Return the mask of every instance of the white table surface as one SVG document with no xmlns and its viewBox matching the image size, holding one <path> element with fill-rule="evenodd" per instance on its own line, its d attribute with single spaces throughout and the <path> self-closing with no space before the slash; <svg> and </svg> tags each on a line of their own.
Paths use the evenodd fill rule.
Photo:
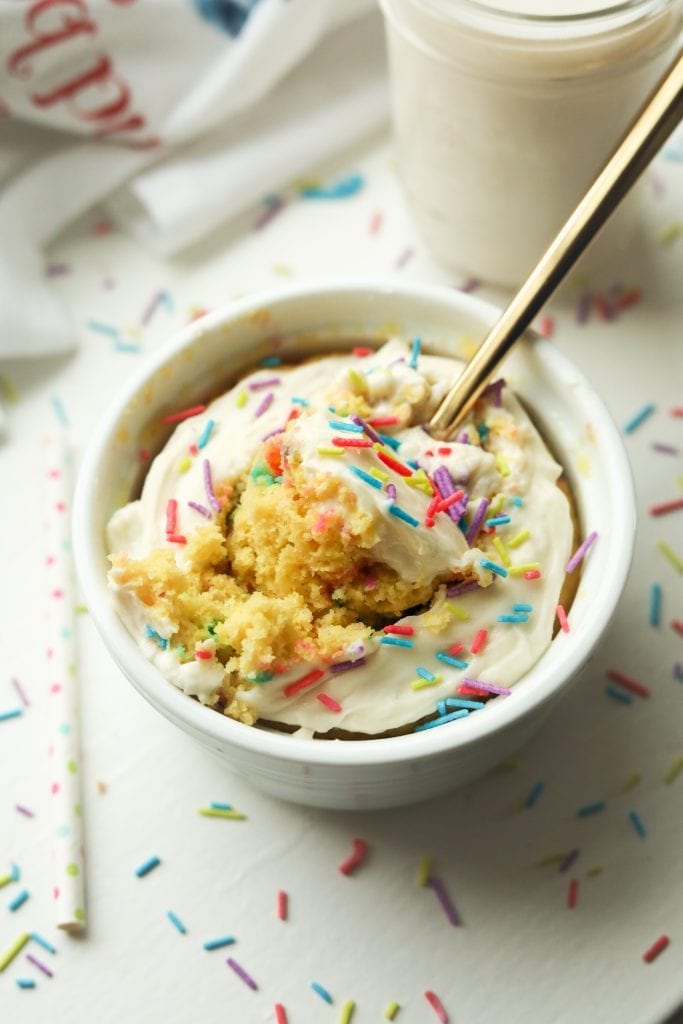
<svg viewBox="0 0 683 1024">
<path fill-rule="evenodd" d="M 180 259 L 162 263 L 120 233 L 96 233 L 101 212 L 84 218 L 53 246 L 48 258 L 68 265 L 55 283 L 73 312 L 79 347 L 69 357 L 0 363 L 0 372 L 17 389 L 19 401 L 6 404 L 6 438 L 0 449 L 3 486 L 0 540 L 0 711 L 19 704 L 10 677 L 18 676 L 31 702 L 22 717 L 0 723 L 0 872 L 16 861 L 31 898 L 14 914 L 5 909 L 16 887 L 0 890 L 0 953 L 24 930 L 37 930 L 59 946 L 57 956 L 35 951 L 55 972 L 49 981 L 20 956 L 0 977 L 0 1020 L 17 1024 L 110 1024 L 272 1021 L 275 1002 L 285 1004 L 290 1024 L 333 1024 L 347 998 L 356 1000 L 354 1024 L 381 1021 L 387 1003 L 400 1002 L 399 1024 L 437 1021 L 423 994 L 431 988 L 457 1024 L 655 1024 L 683 1001 L 683 772 L 669 785 L 662 777 L 683 748 L 683 684 L 671 672 L 683 658 L 683 639 L 668 624 L 683 617 L 683 577 L 655 548 L 662 537 L 683 557 L 683 511 L 656 519 L 646 514 L 650 503 L 683 496 L 683 457 L 653 451 L 653 441 L 683 449 L 683 422 L 668 411 L 683 404 L 683 234 L 664 245 L 660 234 L 683 220 L 683 163 L 660 158 L 647 189 L 647 226 L 642 242 L 605 273 L 604 283 L 641 286 L 644 300 L 611 322 L 575 323 L 576 283 L 552 304 L 556 343 L 593 381 L 619 425 L 650 400 L 657 411 L 625 441 L 636 479 L 639 520 L 634 566 L 615 620 L 594 659 L 536 738 L 519 752 L 517 768 L 492 775 L 449 797 L 416 807 L 364 814 L 317 811 L 272 801 L 237 781 L 143 701 L 115 668 L 86 614 L 79 621 L 83 730 L 88 932 L 79 940 L 55 931 L 51 910 L 51 827 L 48 804 L 46 683 L 41 638 L 43 610 L 41 437 L 55 422 L 52 396 L 62 399 L 79 455 L 103 407 L 143 356 L 116 351 L 111 340 L 86 328 L 89 317 L 115 325 L 149 352 L 186 321 L 190 307 L 214 308 L 235 296 L 288 278 L 323 280 L 339 275 L 392 276 L 457 285 L 462 279 L 436 267 L 416 233 L 401 195 L 389 142 L 379 139 L 321 172 L 324 181 L 359 169 L 366 185 L 353 199 L 324 202 L 296 198 L 260 233 L 250 230 L 261 210 L 253 210 Z M 450 926 L 431 891 L 415 885 L 419 857 L 428 852 L 463 917 L 463 928 Z M 604 695 L 605 669 L 612 665 L 650 684 L 652 696 L 625 706 Z M 228 801 L 248 814 L 245 822 L 206 820 L 196 810 L 210 800 Z M 367 839 L 371 854 L 353 878 L 338 872 L 355 836 Z M 581 854 L 568 875 L 536 864 L 540 857 L 578 847 Z M 148 327 L 138 327 L 149 298 L 161 287 L 171 292 L 175 312 L 158 307 Z M 657 629 L 648 624 L 650 585 L 663 585 L 663 620 Z M 260 987 L 253 993 L 224 964 L 230 953 L 251 973 Z M 642 962 L 643 951 L 663 932 L 671 946 L 651 966 Z M 239 940 L 229 951 L 204 952 L 203 941 L 229 932 Z M 535 806 L 519 813 L 515 806 L 539 779 L 546 786 Z M 133 869 L 153 853 L 162 859 L 161 867 L 140 881 Z M 576 808 L 604 798 L 605 812 L 579 819 Z M 567 878 L 579 879 L 578 907 L 566 909 Z M 289 892 L 289 920 L 276 919 L 276 894 Z M 330 1007 L 309 988 L 315 979 L 335 996 Z M 638 810 L 649 833 L 640 839 L 627 817 Z M 165 917 L 171 908 L 189 930 L 181 937 Z M 35 976 L 37 988 L 22 992 L 14 982 L 17 977 Z M 625 794 L 624 783 L 633 772 L 643 773 L 641 783 Z M 379 231 L 368 230 L 376 211 L 383 215 Z M 33 819 L 16 812 L 16 803 L 33 810 Z M 605 869 L 597 878 L 586 874 L 597 863 Z"/>
</svg>

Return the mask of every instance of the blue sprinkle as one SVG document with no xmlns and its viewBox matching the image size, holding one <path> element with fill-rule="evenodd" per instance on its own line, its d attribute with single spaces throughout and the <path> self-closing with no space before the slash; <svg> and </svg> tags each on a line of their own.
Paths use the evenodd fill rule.
<svg viewBox="0 0 683 1024">
<path fill-rule="evenodd" d="M 477 710 L 482 708 L 485 706 L 485 702 L 481 701 L 468 700 L 459 698 L 448 697 L 444 702 L 447 707 L 458 708 L 465 708 L 471 710 Z"/>
<path fill-rule="evenodd" d="M 497 617 L 497 621 L 503 623 L 521 623 L 529 621 L 529 616 L 526 614 L 514 614 L 500 615 Z"/>
<path fill-rule="evenodd" d="M 414 640 L 398 636 L 386 635 L 380 640 L 380 644 L 410 648 L 414 646 Z"/>
<path fill-rule="evenodd" d="M 234 944 L 236 940 L 234 936 L 226 936 L 208 941 L 203 944 L 203 948 L 206 950 L 212 950 Z"/>
<path fill-rule="evenodd" d="M 116 339 L 113 346 L 116 351 L 136 354 L 141 351 L 141 346 L 134 342 L 128 342 L 121 339 Z"/>
<path fill-rule="evenodd" d="M 605 693 L 614 699 L 619 701 L 624 704 L 631 704 L 633 701 L 633 696 L 626 692 L 620 690 L 616 687 L 608 684 L 605 688 Z"/>
<path fill-rule="evenodd" d="M 310 987 L 324 1000 L 329 1004 L 333 1004 L 333 999 L 329 992 L 318 983 L 314 981 L 310 982 Z"/>
<path fill-rule="evenodd" d="M 389 513 L 409 524 L 414 527 L 419 527 L 419 521 L 400 507 L 392 504 L 389 508 Z"/>
<path fill-rule="evenodd" d="M 12 719 L 21 716 L 23 712 L 21 708 L 18 708 L 3 712 L 0 712 L 0 722 Z"/>
<path fill-rule="evenodd" d="M 305 199 L 312 199 L 329 200 L 349 198 L 359 192 L 363 188 L 364 182 L 364 177 L 360 174 L 355 172 L 328 186 L 322 187 L 312 187 L 300 189 L 299 192 L 300 196 Z"/>
<path fill-rule="evenodd" d="M 159 646 L 162 650 L 166 650 L 168 647 L 168 640 L 164 638 L 148 624 L 145 627 L 146 635 L 148 638 L 156 640 Z"/>
<path fill-rule="evenodd" d="M 17 864 L 12 863 L 11 865 L 10 872 L 12 880 L 16 882 L 20 879 L 20 870 Z"/>
<path fill-rule="evenodd" d="M 36 987 L 36 983 L 34 979 L 26 978 L 17 978 L 16 983 L 20 989 L 31 989 Z"/>
<path fill-rule="evenodd" d="M 437 652 L 435 657 L 439 660 L 450 666 L 460 669 L 466 669 L 468 666 L 468 662 L 459 659 L 444 652 Z"/>
<path fill-rule="evenodd" d="M 9 910 L 13 912 L 20 908 L 29 898 L 29 891 L 24 889 L 19 892 L 7 905 Z"/>
<path fill-rule="evenodd" d="M 427 669 L 423 667 L 417 667 L 416 672 L 417 675 L 426 680 L 432 682 L 436 682 L 436 676 Z"/>
<path fill-rule="evenodd" d="M 418 360 L 421 348 L 421 338 L 417 337 L 413 341 L 412 346 L 411 357 L 408 365 L 412 370 L 417 370 Z"/>
<path fill-rule="evenodd" d="M 418 462 L 415 460 L 406 460 L 406 464 L 412 468 L 412 469 L 417 470 L 420 468 Z"/>
<path fill-rule="evenodd" d="M 174 305 L 172 295 L 166 288 L 160 292 L 160 298 L 161 302 L 165 305 L 167 312 L 173 313 L 174 309 Z"/>
<path fill-rule="evenodd" d="M 204 448 L 210 439 L 215 423 L 214 419 L 210 419 L 206 424 L 197 443 L 197 448 L 200 449 Z"/>
<path fill-rule="evenodd" d="M 63 404 L 59 396 L 53 395 L 51 400 L 56 416 L 63 426 L 68 427 L 69 425 L 69 420 Z"/>
<path fill-rule="evenodd" d="M 639 426 L 654 412 L 656 407 L 654 403 L 648 403 L 633 416 L 625 425 L 623 429 L 623 433 L 630 434 Z"/>
<path fill-rule="evenodd" d="M 509 515 L 504 514 L 502 515 L 496 516 L 486 520 L 484 524 L 488 527 L 494 527 L 510 523 L 511 519 Z"/>
<path fill-rule="evenodd" d="M 178 931 L 182 934 L 186 934 L 187 929 L 183 923 L 174 912 L 169 910 L 167 912 L 167 916 L 170 921 Z"/>
<path fill-rule="evenodd" d="M 159 856 L 152 856 L 146 861 L 142 863 L 139 867 L 135 869 L 135 873 L 138 878 L 142 878 L 158 866 L 161 862 Z"/>
<path fill-rule="evenodd" d="M 119 330 L 114 326 L 104 322 L 92 319 L 89 319 L 86 323 L 86 327 L 95 332 L 117 339 L 119 335 Z"/>
<path fill-rule="evenodd" d="M 661 614 L 662 590 L 661 584 L 653 583 L 651 589 L 649 622 L 651 626 L 660 626 Z"/>
<path fill-rule="evenodd" d="M 484 423 L 480 423 L 476 429 L 481 441 L 483 442 L 489 433 L 491 429 Z"/>
<path fill-rule="evenodd" d="M 602 800 L 589 804 L 584 805 L 577 810 L 577 817 L 586 817 L 596 813 L 602 812 L 606 807 L 606 801 Z"/>
<path fill-rule="evenodd" d="M 524 613 L 529 613 L 533 611 L 533 607 L 529 604 L 521 603 L 515 603 L 513 606 L 513 611 L 517 613 L 523 612 Z"/>
<path fill-rule="evenodd" d="M 517 507 L 523 507 L 523 499 L 520 497 L 515 495 L 509 499 L 512 504 Z"/>
<path fill-rule="evenodd" d="M 508 577 L 508 571 L 503 567 L 486 559 L 480 561 L 480 566 L 487 569 L 497 575 L 503 577 Z"/>
<path fill-rule="evenodd" d="M 303 407 L 308 407 L 310 403 L 307 399 L 300 397 L 291 397 L 291 403 L 299 405 Z"/>
<path fill-rule="evenodd" d="M 545 783 L 541 780 L 536 782 L 530 791 L 525 801 L 524 806 L 527 808 L 531 808 L 538 800 L 545 787 Z"/>
<path fill-rule="evenodd" d="M 234 810 L 233 806 L 227 803 L 221 802 L 210 802 L 210 808 L 218 810 Z"/>
<path fill-rule="evenodd" d="M 348 469 L 365 482 L 374 488 L 381 490 L 382 488 L 382 482 L 368 473 L 356 466 L 347 466 Z"/>
<path fill-rule="evenodd" d="M 641 838 L 645 838 L 647 835 L 647 831 L 643 822 L 639 814 L 634 810 L 630 810 L 628 815 L 635 829 Z"/>
<path fill-rule="evenodd" d="M 392 450 L 397 451 L 401 448 L 401 442 L 394 438 L 388 435 L 378 432 L 377 431 L 377 435 L 385 445 L 391 448 Z"/>
<path fill-rule="evenodd" d="M 52 945 L 40 935 L 35 932 L 31 932 L 30 935 L 32 940 L 39 944 L 41 946 L 47 951 L 54 955 L 58 952 L 55 947 Z"/>
<path fill-rule="evenodd" d="M 440 726 L 452 721 L 453 721 L 469 716 L 469 711 L 463 709 L 454 711 L 448 714 L 416 726 L 415 731 L 422 731 Z"/>
<path fill-rule="evenodd" d="M 328 420 L 328 426 L 333 429 L 356 433 L 362 434 L 364 430 L 363 426 L 355 423 L 338 420 Z"/>
<path fill-rule="evenodd" d="M 263 358 L 260 363 L 261 367 L 273 367 L 281 365 L 282 361 L 281 357 L 277 356 L 269 356 Z"/>
</svg>

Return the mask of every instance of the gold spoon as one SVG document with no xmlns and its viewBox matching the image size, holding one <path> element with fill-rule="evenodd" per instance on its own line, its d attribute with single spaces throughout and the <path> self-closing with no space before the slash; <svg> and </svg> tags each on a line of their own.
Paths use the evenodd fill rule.
<svg viewBox="0 0 683 1024">
<path fill-rule="evenodd" d="M 436 438 L 446 438 L 470 411 L 486 386 L 492 374 L 512 346 L 519 338 L 661 147 L 683 116 L 683 50 L 678 55 L 649 97 L 604 167 L 474 355 L 427 424 L 429 430 Z"/>
</svg>

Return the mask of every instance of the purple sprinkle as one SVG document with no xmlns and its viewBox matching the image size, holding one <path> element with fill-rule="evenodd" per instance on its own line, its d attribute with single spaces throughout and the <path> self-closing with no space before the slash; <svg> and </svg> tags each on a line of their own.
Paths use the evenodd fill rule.
<svg viewBox="0 0 683 1024">
<path fill-rule="evenodd" d="M 214 492 L 213 487 L 211 471 L 211 466 L 209 460 L 205 459 L 203 463 L 203 472 L 204 484 L 207 497 L 212 508 L 217 512 L 221 512 L 221 506 Z"/>
<path fill-rule="evenodd" d="M 467 677 L 463 677 L 462 684 L 472 688 L 479 689 L 498 695 L 508 695 L 512 692 L 509 688 L 503 687 L 479 680 Z"/>
<path fill-rule="evenodd" d="M 34 817 L 34 813 L 30 810 L 22 805 L 15 805 L 17 811 L 22 814 L 29 817 Z"/>
<path fill-rule="evenodd" d="M 28 699 L 18 679 L 13 677 L 11 681 L 23 705 L 27 707 L 30 706 Z"/>
<path fill-rule="evenodd" d="M 672 674 L 673 678 L 678 681 L 683 682 L 683 664 L 679 663 L 675 663 L 673 667 Z"/>
<path fill-rule="evenodd" d="M 395 262 L 395 268 L 400 269 L 406 265 L 413 256 L 415 251 L 413 247 L 406 247 L 401 253 Z"/>
<path fill-rule="evenodd" d="M 264 442 L 274 436 L 281 434 L 285 432 L 285 428 L 276 428 L 265 435 L 261 438 L 261 442 Z"/>
<path fill-rule="evenodd" d="M 163 291 L 157 291 L 150 299 L 141 316 L 140 322 L 143 326 L 148 324 L 161 301 L 163 297 Z"/>
<path fill-rule="evenodd" d="M 467 444 L 469 436 L 467 432 L 463 431 L 457 438 L 457 443 L 463 444 Z"/>
<path fill-rule="evenodd" d="M 678 455 L 680 450 L 673 446 L 667 444 L 655 442 L 651 444 L 652 449 L 664 453 L 674 455 Z"/>
<path fill-rule="evenodd" d="M 262 401 L 258 407 L 255 412 L 255 418 L 258 418 L 264 414 L 268 410 L 272 403 L 275 397 L 273 392 L 268 392 L 264 397 Z"/>
<path fill-rule="evenodd" d="M 53 977 L 53 972 L 44 964 L 36 958 L 31 954 L 27 954 L 25 958 L 29 961 L 48 977 L 51 978 Z"/>
<path fill-rule="evenodd" d="M 584 292 L 579 298 L 577 304 L 575 317 L 577 323 L 582 324 L 586 323 L 589 319 L 593 298 L 592 294 L 589 292 Z"/>
<path fill-rule="evenodd" d="M 502 397 L 501 393 L 506 384 L 505 378 L 500 378 L 487 386 L 482 393 L 482 397 L 491 397 L 495 407 L 500 407 L 502 402 Z"/>
<path fill-rule="evenodd" d="M 257 219 L 252 226 L 252 230 L 256 231 L 261 230 L 269 224 L 286 205 L 284 199 L 276 194 L 265 198 L 266 209 Z"/>
<path fill-rule="evenodd" d="M 341 673 L 353 669 L 361 667 L 366 664 L 366 659 L 362 657 L 356 660 L 349 660 L 330 665 L 329 668 L 332 673 Z"/>
<path fill-rule="evenodd" d="M 358 415 L 353 413 L 350 418 L 357 425 L 362 426 L 364 432 L 368 437 L 371 440 L 375 443 L 383 444 L 382 440 L 369 424 Z"/>
<path fill-rule="evenodd" d="M 480 279 L 473 277 L 469 277 L 456 289 L 462 292 L 470 293 L 478 289 L 482 283 Z"/>
<path fill-rule="evenodd" d="M 473 546 L 490 503 L 489 499 L 482 498 L 466 535 L 466 541 L 469 546 Z"/>
<path fill-rule="evenodd" d="M 405 357 L 399 357 L 388 364 L 388 368 L 398 364 L 405 363 L 406 361 Z M 425 430 L 425 433 L 426 431 L 429 435 L 429 432 Z"/>
<path fill-rule="evenodd" d="M 252 382 L 248 385 L 249 390 L 254 391 L 258 391 L 269 387 L 278 386 L 281 382 L 281 377 L 274 377 L 264 380 Z"/>
<path fill-rule="evenodd" d="M 440 465 L 433 473 L 433 480 L 442 498 L 445 499 L 455 492 L 456 488 L 448 468 L 444 465 Z M 457 502 L 446 509 L 446 513 L 457 526 L 462 516 L 463 511 Z"/>
<path fill-rule="evenodd" d="M 455 597 L 475 589 L 479 589 L 481 584 L 476 580 L 472 580 L 466 582 L 454 584 L 454 585 L 447 587 L 446 593 L 448 597 Z"/>
<path fill-rule="evenodd" d="M 257 984 L 243 968 L 232 958 L 227 958 L 226 962 L 239 977 L 253 990 L 257 990 Z"/>
<path fill-rule="evenodd" d="M 188 501 L 187 505 L 207 518 L 211 518 L 211 513 L 209 509 L 202 505 L 193 501 Z"/>
<path fill-rule="evenodd" d="M 457 926 L 462 925 L 462 921 L 457 910 L 451 900 L 442 881 L 435 876 L 430 874 L 428 884 L 433 890 L 447 918 L 452 925 Z"/>
<path fill-rule="evenodd" d="M 51 277 L 62 276 L 69 273 L 70 269 L 70 264 L 64 262 L 58 263 L 55 262 L 47 264 L 46 269 L 46 276 Z"/>
<path fill-rule="evenodd" d="M 567 855 L 562 862 L 559 867 L 559 872 L 562 873 L 566 872 L 573 864 L 579 856 L 579 849 L 572 849 Z"/>
<path fill-rule="evenodd" d="M 388 498 L 392 501 L 396 500 L 397 494 L 397 490 L 394 484 L 390 483 L 387 486 L 386 491 Z"/>
<path fill-rule="evenodd" d="M 590 547 L 598 537 L 598 533 L 593 530 L 586 538 L 571 558 L 566 567 L 566 572 L 569 573 L 573 572 L 581 561 Z"/>
</svg>

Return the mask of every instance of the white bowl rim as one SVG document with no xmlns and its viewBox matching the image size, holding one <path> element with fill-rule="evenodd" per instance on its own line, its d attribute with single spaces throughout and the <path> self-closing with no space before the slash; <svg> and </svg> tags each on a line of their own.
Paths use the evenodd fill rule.
<svg viewBox="0 0 683 1024">
<path fill-rule="evenodd" d="M 128 379 L 97 424 L 85 452 L 78 477 L 73 508 L 73 544 L 76 567 L 90 613 L 108 649 L 129 680 L 150 703 L 172 720 L 224 748 L 237 747 L 258 757 L 322 767 L 351 768 L 427 759 L 466 747 L 511 726 L 555 696 L 584 663 L 611 618 L 629 572 L 635 532 L 635 503 L 630 468 L 618 429 L 592 386 L 570 361 L 547 341 L 540 342 L 536 353 L 552 368 L 569 372 L 585 387 L 593 422 L 599 423 L 602 436 L 611 440 L 608 487 L 615 496 L 610 532 L 600 542 L 609 545 L 614 556 L 607 561 L 612 575 L 603 580 L 602 596 L 589 623 L 584 623 L 560 672 L 534 688 L 516 684 L 511 695 L 488 704 L 485 712 L 469 716 L 455 728 L 444 727 L 392 737 L 357 740 L 312 740 L 269 730 L 248 727 L 191 698 L 168 681 L 154 664 L 148 661 L 116 613 L 100 566 L 101 536 L 95 527 L 92 506 L 98 464 L 107 453 L 108 443 L 125 408 L 148 379 L 200 335 L 244 317 L 255 310 L 274 307 L 283 302 L 323 296 L 383 296 L 453 305 L 453 310 L 480 316 L 483 324 L 494 324 L 501 310 L 484 299 L 440 285 L 385 280 L 344 278 L 331 281 L 299 282 L 257 292 L 230 302 L 184 327 L 150 355 Z M 543 657 L 524 675 L 526 680 L 542 667 Z"/>
</svg>

